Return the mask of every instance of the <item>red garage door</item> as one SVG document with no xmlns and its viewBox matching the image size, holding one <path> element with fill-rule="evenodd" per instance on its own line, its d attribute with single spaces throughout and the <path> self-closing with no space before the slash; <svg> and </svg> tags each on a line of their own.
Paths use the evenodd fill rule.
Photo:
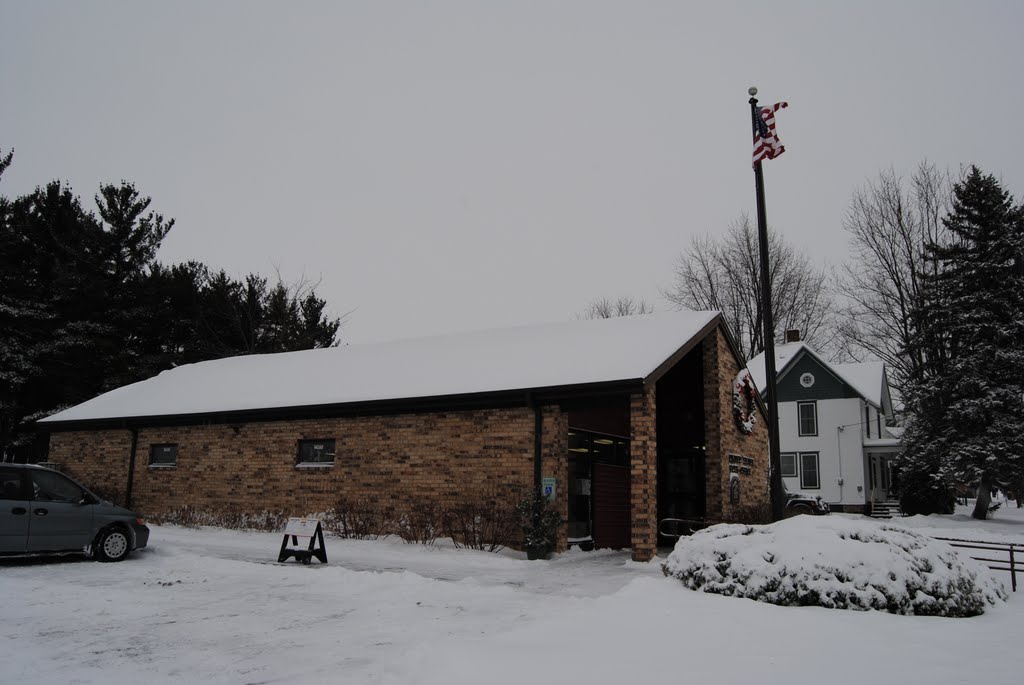
<svg viewBox="0 0 1024 685">
<path fill-rule="evenodd" d="M 595 463 L 593 467 L 592 483 L 593 509 L 593 539 L 596 548 L 605 548 L 622 549 L 631 547 L 630 524 L 629 479 L 629 467 Z"/>
</svg>

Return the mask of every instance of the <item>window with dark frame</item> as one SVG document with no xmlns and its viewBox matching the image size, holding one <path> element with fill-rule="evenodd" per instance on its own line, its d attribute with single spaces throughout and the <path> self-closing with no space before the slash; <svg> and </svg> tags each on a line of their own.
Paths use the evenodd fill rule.
<svg viewBox="0 0 1024 685">
<path fill-rule="evenodd" d="M 818 435 L 817 425 L 816 402 L 800 402 L 797 404 L 798 412 L 798 436 L 814 436 Z"/>
<path fill-rule="evenodd" d="M 781 473 L 783 477 L 798 477 L 797 457 L 796 453 L 780 453 L 781 469 Z"/>
<path fill-rule="evenodd" d="M 335 458 L 335 439 L 305 439 L 298 441 L 298 450 L 297 465 L 333 465 Z"/>
<path fill-rule="evenodd" d="M 820 489 L 819 465 L 818 452 L 812 452 L 810 453 L 800 453 L 800 477 L 801 489 Z"/>
<path fill-rule="evenodd" d="M 150 455 L 149 466 L 167 468 L 176 466 L 178 448 L 178 444 L 152 444 L 150 450 Z"/>
</svg>

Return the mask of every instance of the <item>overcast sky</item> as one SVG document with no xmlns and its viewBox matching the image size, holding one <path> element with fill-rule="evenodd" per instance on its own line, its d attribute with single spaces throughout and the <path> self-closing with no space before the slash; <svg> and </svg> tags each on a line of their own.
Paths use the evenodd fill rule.
<svg viewBox="0 0 1024 685">
<path fill-rule="evenodd" d="M 886 167 L 907 175 L 924 158 L 950 170 L 970 162 L 999 177 L 1018 199 L 1024 194 L 1021 143 L 1024 2 L 739 3 L 625 2 L 279 2 L 0 2 L 0 150 L 17 150 L 0 192 L 14 197 L 52 179 L 67 180 L 89 206 L 100 183 L 129 179 L 154 200 L 152 208 L 178 220 L 158 256 L 167 263 L 195 258 L 240 276 L 251 271 L 322 280 L 319 291 L 336 313 L 354 310 L 341 337 L 357 342 L 571 318 L 595 298 L 633 295 L 667 309 L 658 287 L 671 283 L 673 262 L 692 236 L 723 231 L 741 213 L 755 214 L 747 86 L 759 86 L 761 102 L 789 101 L 777 122 L 787 153 L 765 165 L 769 222 L 816 260 L 835 265 L 847 258 L 842 220 L 853 191 Z"/>
</svg>

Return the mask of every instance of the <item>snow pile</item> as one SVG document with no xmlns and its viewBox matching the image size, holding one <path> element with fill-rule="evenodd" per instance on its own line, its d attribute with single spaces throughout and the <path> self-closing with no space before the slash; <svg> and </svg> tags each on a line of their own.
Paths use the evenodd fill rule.
<svg viewBox="0 0 1024 685">
<path fill-rule="evenodd" d="M 720 524 L 680 540 L 662 568 L 665 574 L 679 579 L 689 589 L 753 599 L 777 605 L 806 605 L 859 610 L 874 609 L 891 613 L 963 617 L 982 614 L 987 606 L 1006 600 L 1006 592 L 985 569 L 969 559 L 963 559 L 948 545 L 907 529 L 866 520 L 831 517 L 801 516 L 764 526 Z"/>
</svg>

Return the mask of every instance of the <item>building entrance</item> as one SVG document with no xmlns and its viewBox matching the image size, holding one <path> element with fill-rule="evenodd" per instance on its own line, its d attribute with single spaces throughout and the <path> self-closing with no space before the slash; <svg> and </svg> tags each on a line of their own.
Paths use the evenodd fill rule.
<svg viewBox="0 0 1024 685">
<path fill-rule="evenodd" d="M 629 438 L 570 427 L 568 444 L 569 454 L 568 527 L 569 544 L 588 548 L 628 548 L 630 544 L 629 472 Z"/>
</svg>

